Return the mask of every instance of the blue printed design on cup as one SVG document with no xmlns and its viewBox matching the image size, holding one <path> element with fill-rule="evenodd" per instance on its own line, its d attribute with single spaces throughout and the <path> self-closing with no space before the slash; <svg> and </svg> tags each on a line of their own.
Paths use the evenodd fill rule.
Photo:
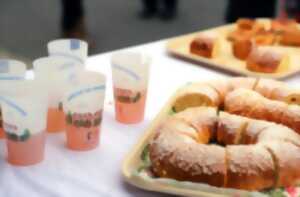
<svg viewBox="0 0 300 197">
<path fill-rule="evenodd" d="M 26 77 L 16 76 L 1 76 L 0 74 L 0 80 L 5 80 L 9 81 L 12 80 L 10 81 L 20 80 L 24 80 L 25 78 Z"/>
<path fill-rule="evenodd" d="M 78 90 L 79 91 L 74 92 L 69 96 L 68 96 L 67 100 L 70 101 L 79 96 L 83 94 L 90 93 L 96 91 L 104 91 L 105 89 L 105 85 L 100 85 L 98 86 L 90 87 Z"/>
<path fill-rule="evenodd" d="M 70 49 L 72 50 L 76 50 L 80 48 L 80 40 L 76 39 L 70 39 Z"/>
<path fill-rule="evenodd" d="M 139 77 L 136 73 L 129 69 L 118 65 L 113 65 L 114 68 L 119 70 L 125 73 L 131 77 L 132 78 L 136 80 L 137 81 L 141 80 L 140 75 Z"/>
<path fill-rule="evenodd" d="M 9 106 L 11 107 L 21 114 L 21 115 L 25 117 L 26 115 L 27 117 L 27 112 L 15 103 L 12 101 L 2 96 L 0 96 L 0 101 L 4 102 L 5 103 Z"/>
<path fill-rule="evenodd" d="M 9 71 L 9 61 L 7 60 L 0 60 L 0 73 L 8 73 Z"/>
</svg>

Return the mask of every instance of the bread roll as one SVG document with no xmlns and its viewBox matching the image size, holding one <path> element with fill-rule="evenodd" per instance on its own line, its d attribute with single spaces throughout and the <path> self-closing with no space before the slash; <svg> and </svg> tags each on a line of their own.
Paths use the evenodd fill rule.
<svg viewBox="0 0 300 197">
<path fill-rule="evenodd" d="M 195 84 L 189 85 L 182 90 L 178 95 L 174 103 L 174 110 L 177 112 L 183 111 L 185 109 L 189 107 L 208 106 L 219 106 L 219 105 L 221 101 L 219 95 L 214 88 L 211 87 L 207 85 L 198 83 L 200 84 Z"/>
<path fill-rule="evenodd" d="M 237 28 L 233 31 L 229 33 L 227 39 L 230 41 L 234 41 L 238 39 L 249 39 L 259 32 L 264 31 L 265 28 L 263 24 L 252 19 L 251 19 L 241 18 L 243 19 L 239 19 L 236 23 L 237 23 Z"/>
<path fill-rule="evenodd" d="M 247 38 L 236 38 L 233 42 L 232 47 L 233 55 L 237 58 L 241 60 L 245 60 L 247 58 L 251 51 L 254 46 L 254 44 L 251 39 Z"/>
<path fill-rule="evenodd" d="M 249 55 L 246 62 L 247 69 L 251 71 L 258 72 L 269 73 L 282 72 L 287 70 L 289 66 L 289 57 L 288 55 L 281 52 L 282 51 L 277 51 L 273 49 L 266 47 L 255 47 L 257 48 L 253 48 L 253 49 Z"/>
<path fill-rule="evenodd" d="M 274 141 L 266 143 L 264 145 L 273 156 L 276 163 L 276 168 L 275 172 L 277 172 L 277 177 L 275 186 L 278 187 L 287 187 L 294 186 L 298 184 L 299 184 L 299 179 L 296 177 L 300 177 L 299 163 L 300 161 L 300 148 L 296 146 L 291 143 L 277 141 Z"/>
<path fill-rule="evenodd" d="M 271 188 L 274 184 L 275 176 L 275 172 L 273 160 L 269 153 L 263 146 L 257 145 L 237 145 L 233 146 L 226 146 L 227 160 L 227 166 L 228 164 L 227 173 L 227 183 L 226 187 L 243 189 L 252 191 L 253 190 L 259 190 L 267 188 Z"/>
<path fill-rule="evenodd" d="M 298 29 L 298 25 L 296 20 L 292 19 L 276 19 L 271 21 L 271 30 L 276 33 L 278 34 L 282 34 L 284 32 L 288 30 L 296 30 Z"/>
<path fill-rule="evenodd" d="M 209 134 L 208 132 L 201 132 L 200 134 L 197 132 L 199 131 L 187 122 L 183 120 L 180 120 L 172 118 L 168 118 L 161 127 L 164 131 L 168 130 L 169 131 L 175 132 L 188 136 L 198 142 L 199 141 L 199 134 L 203 141 L 207 143 L 209 140 L 210 135 Z M 160 131 L 160 128 L 158 128 L 158 131 Z"/>
<path fill-rule="evenodd" d="M 261 107 L 260 103 L 262 96 L 255 92 L 251 90 L 241 88 L 233 91 L 228 94 L 225 99 L 225 111 L 229 112 L 230 113 L 248 117 L 253 114 L 253 110 L 256 109 L 255 105 L 259 104 L 260 108 Z"/>
<path fill-rule="evenodd" d="M 247 18 L 241 18 L 236 21 L 238 29 L 248 30 L 252 30 L 255 24 L 255 20 Z"/>
<path fill-rule="evenodd" d="M 219 114 L 218 123 L 217 136 L 217 140 L 219 143 L 228 145 L 233 144 L 238 144 L 242 138 L 243 132 L 244 132 L 246 127 L 247 127 L 247 119 L 243 117 L 229 114 L 225 112 L 220 112 Z"/>
<path fill-rule="evenodd" d="M 197 55 L 208 58 L 213 58 L 217 57 L 220 50 L 220 40 L 218 37 L 218 35 L 212 32 L 204 32 L 197 35 L 197 36 L 192 42 L 190 46 L 190 52 Z"/>
<path fill-rule="evenodd" d="M 292 46 L 300 46 L 300 30 L 296 29 L 298 30 L 288 30 L 284 31 L 280 37 L 279 43 L 283 45 Z"/>
<path fill-rule="evenodd" d="M 273 32 L 264 30 L 259 32 L 254 36 L 254 40 L 255 44 L 259 46 L 264 45 L 274 45 L 276 41 L 276 36 Z"/>
<path fill-rule="evenodd" d="M 271 141 L 276 141 L 289 142 L 294 144 L 298 146 L 300 146 L 300 136 L 291 129 L 287 127 L 282 125 L 275 124 L 273 125 L 268 127 L 262 130 L 257 137 L 257 141 L 261 143 L 261 142 L 265 143 Z"/>
<path fill-rule="evenodd" d="M 262 112 L 263 110 L 264 115 L 259 118 L 265 120 L 272 122 L 281 123 L 282 123 L 282 119 L 284 112 L 288 109 L 288 105 L 282 102 L 277 101 L 268 99 L 263 99 L 263 105 L 261 108 Z"/>
<path fill-rule="evenodd" d="M 293 104 L 300 105 L 300 89 L 298 88 L 292 88 L 287 86 L 283 86 L 280 88 L 274 88 L 273 92 L 272 93 L 272 99 L 279 100 L 289 104 Z"/>
<path fill-rule="evenodd" d="M 287 109 L 283 113 L 281 121 L 282 123 L 283 124 L 294 130 L 300 134 L 300 106 L 296 105 L 289 105 Z"/>
<path fill-rule="evenodd" d="M 206 84 L 213 88 L 218 92 L 221 102 L 222 104 L 224 101 L 225 97 L 230 90 L 231 92 L 231 88 L 232 88 L 230 84 L 228 79 L 220 79 L 216 80 L 212 80 L 205 83 Z"/>
<path fill-rule="evenodd" d="M 258 81 L 258 79 L 249 77 L 235 77 L 228 80 L 228 82 L 230 87 L 230 91 L 231 91 L 241 88 L 253 90 L 255 87 Z"/>
<path fill-rule="evenodd" d="M 151 167 L 154 174 L 159 177 L 169 178 L 181 181 L 185 181 L 200 182 L 219 187 L 223 187 L 226 174 L 225 155 L 225 149 L 215 145 L 204 145 L 196 143 L 194 140 L 184 135 L 169 131 L 160 132 L 154 141 L 153 140 L 150 146 L 150 156 L 152 163 Z"/>
<path fill-rule="evenodd" d="M 240 144 L 254 144 L 258 142 L 258 137 L 261 132 L 265 129 L 274 125 L 276 124 L 269 122 L 261 120 L 249 119 L 247 123 L 247 128 L 246 126 L 245 131 L 243 134 L 242 139 Z"/>
<path fill-rule="evenodd" d="M 254 89 L 255 91 L 259 93 L 265 97 L 271 99 L 280 100 L 282 99 L 278 99 L 276 95 L 278 90 L 280 90 L 284 88 L 285 86 L 286 85 L 282 82 L 270 79 L 260 79 L 257 84 L 257 85 Z"/>
<path fill-rule="evenodd" d="M 233 31 L 229 33 L 228 32 L 227 39 L 228 41 L 233 42 L 237 40 L 247 39 L 251 39 L 252 38 L 254 33 L 252 32 L 254 31 L 248 30 L 237 29 Z"/>
<path fill-rule="evenodd" d="M 189 108 L 185 110 L 180 113 L 175 114 L 174 116 L 176 119 L 180 119 L 186 122 L 194 127 L 197 131 L 201 131 L 204 130 L 209 132 L 209 136 L 208 136 L 207 140 L 210 138 L 214 138 L 216 130 L 217 120 L 217 109 L 212 107 L 195 107 L 193 108 Z M 205 143 L 205 141 L 201 141 L 201 143 Z"/>
<path fill-rule="evenodd" d="M 298 133 L 300 133 L 300 106 L 294 105 L 289 105 L 283 102 L 271 100 L 264 97 L 253 91 L 244 89 L 238 89 L 230 93 L 229 93 L 225 99 L 225 110 L 229 112 L 234 114 L 246 116 L 248 117 L 266 120 L 285 125 L 294 130 Z M 263 103 L 259 107 L 255 107 L 258 103 Z M 251 109 L 251 105 L 252 107 L 252 112 Z"/>
</svg>

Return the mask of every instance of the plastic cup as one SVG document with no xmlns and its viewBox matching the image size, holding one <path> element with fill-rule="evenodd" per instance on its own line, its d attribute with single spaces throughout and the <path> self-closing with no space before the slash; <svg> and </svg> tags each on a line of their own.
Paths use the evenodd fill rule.
<svg viewBox="0 0 300 197">
<path fill-rule="evenodd" d="M 101 74 L 96 72 L 86 71 L 79 74 L 79 80 L 71 85 L 65 95 L 64 104 L 63 102 L 64 110 L 66 117 L 66 133 L 67 147 L 70 149 L 80 151 L 85 151 L 93 149 L 97 147 L 99 143 L 100 132 L 101 128 L 102 116 L 104 102 L 105 92 L 105 77 Z"/>
<path fill-rule="evenodd" d="M 50 56 L 60 56 L 70 58 L 78 62 L 83 65 L 84 65 L 88 55 L 88 46 L 87 42 L 77 39 L 57 39 L 59 40 L 54 40 L 49 42 L 48 45 L 48 52 Z"/>
<path fill-rule="evenodd" d="M 148 81 L 149 77 L 149 70 L 151 59 L 147 56 L 137 53 L 125 52 L 121 52 L 113 55 L 111 59 L 112 67 L 112 74 L 114 94 L 115 108 L 115 114 L 116 120 L 122 123 L 128 124 L 132 124 L 141 122 L 144 118 L 145 105 L 146 101 Z"/>
<path fill-rule="evenodd" d="M 10 59 L 0 59 L 0 83 L 4 82 L 5 81 L 10 81 L 21 80 L 25 79 L 26 67 L 26 65 L 22 62 Z M 0 108 L 0 138 L 4 138 L 5 136 L 5 134 L 3 128 L 2 120 L 2 116 L 1 105 Z"/>
<path fill-rule="evenodd" d="M 47 97 L 45 92 L 43 92 L 43 87 L 39 85 L 34 80 L 28 80 L 17 83 L 12 82 L 8 85 L 6 90 L 1 90 L 9 92 L 4 96 L 0 96 L 0 101 L 2 106 L 3 120 L 3 124 L 6 135 L 7 155 L 7 161 L 12 164 L 22 166 L 32 165 L 40 162 L 44 160 L 45 138 L 45 134 L 47 114 Z"/>
<path fill-rule="evenodd" d="M 62 100 L 68 83 L 76 79 L 76 73 L 83 69 L 79 64 L 71 59 L 63 57 L 45 57 L 37 59 L 33 62 L 35 78 L 41 84 L 49 91 L 48 115 L 47 126 L 47 131 L 51 133 L 61 132 L 65 130 L 65 116 L 63 111 Z"/>
</svg>

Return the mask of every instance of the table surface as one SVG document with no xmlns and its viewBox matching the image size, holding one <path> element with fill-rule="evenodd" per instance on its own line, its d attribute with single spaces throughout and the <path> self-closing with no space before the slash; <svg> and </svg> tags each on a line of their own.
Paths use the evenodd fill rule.
<svg viewBox="0 0 300 197">
<path fill-rule="evenodd" d="M 137 196 L 135 197 L 169 196 L 167 195 L 144 191 L 134 187 L 124 182 L 122 178 L 121 169 L 121 165 L 125 156 L 135 144 L 152 120 L 175 90 L 182 85 L 188 82 L 214 79 L 222 77 L 229 77 L 233 75 L 176 59 L 168 55 L 165 50 L 166 40 L 155 42 L 125 49 L 123 50 L 136 51 L 145 53 L 151 56 L 153 60 L 151 67 L 150 78 L 145 118 L 141 124 L 127 125 L 121 124 L 115 121 L 114 114 L 113 100 L 111 78 L 110 57 L 113 52 L 106 53 L 90 57 L 87 62 L 87 69 L 101 72 L 107 76 L 107 86 L 101 134 L 101 144 L 97 149 L 85 152 L 77 152 L 69 150 L 65 148 L 65 137 L 63 133 L 55 134 L 48 134 L 46 146 L 45 160 L 40 164 L 28 167 L 16 167 L 12 166 L 5 161 L 6 150 L 4 141 L 0 140 L 0 197 L 18 197 L 22 196 L 39 197 L 41 196 L 46 197 L 80 197 L 84 196 L 93 197 L 107 197 L 111 196 L 118 197 Z M 295 76 L 284 81 L 294 85 L 300 81 L 299 77 Z"/>
</svg>

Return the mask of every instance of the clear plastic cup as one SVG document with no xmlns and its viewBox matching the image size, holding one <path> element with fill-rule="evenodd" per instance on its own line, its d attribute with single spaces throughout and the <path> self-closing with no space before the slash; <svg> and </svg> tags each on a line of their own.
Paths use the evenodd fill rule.
<svg viewBox="0 0 300 197">
<path fill-rule="evenodd" d="M 67 84 L 73 82 L 73 80 L 76 80 L 76 73 L 81 71 L 84 68 L 81 65 L 71 59 L 63 57 L 57 57 L 46 57 L 37 59 L 33 62 L 35 77 L 36 80 L 40 82 L 49 92 L 48 114 L 47 127 L 47 131 L 51 133 L 61 132 L 65 130 L 65 120 L 63 110 L 62 102 L 63 96 L 66 90 Z"/>
<path fill-rule="evenodd" d="M 21 82 L 11 82 L 6 86 L 6 90 L 1 89 L 1 92 L 6 92 L 6 96 L 0 96 L 0 101 L 2 106 L 3 120 L 3 124 L 6 135 L 7 155 L 7 161 L 14 165 L 26 166 L 35 164 L 40 162 L 44 159 L 45 139 L 45 134 L 47 114 L 47 95 L 42 86 L 33 80 L 26 80 Z"/>
<path fill-rule="evenodd" d="M 88 46 L 87 42 L 77 39 L 57 39 L 59 40 L 54 40 L 49 42 L 48 45 L 48 52 L 50 56 L 60 56 L 70 58 L 80 63 L 84 66 L 88 55 Z"/>
<path fill-rule="evenodd" d="M 99 143 L 101 124 L 105 93 L 105 76 L 99 73 L 90 71 L 86 71 L 81 73 L 80 73 L 78 81 L 70 86 L 65 96 L 63 105 L 66 116 L 66 131 L 67 147 L 73 150 L 84 151 L 93 149 L 97 147 Z"/>
<path fill-rule="evenodd" d="M 147 56 L 138 53 L 126 52 L 120 52 L 113 55 L 111 59 L 112 67 L 112 74 L 114 94 L 115 108 L 115 114 L 116 120 L 122 123 L 131 124 L 140 122 L 144 119 L 145 107 L 149 75 L 149 68 L 151 63 L 151 59 Z"/>
<path fill-rule="evenodd" d="M 22 62 L 10 59 L 0 59 L 0 83 L 7 81 L 24 80 L 25 78 L 26 69 L 26 65 Z M 1 105 L 0 108 L 0 138 L 4 138 L 5 136 L 5 134 L 3 128 L 2 120 L 2 116 Z"/>
</svg>

